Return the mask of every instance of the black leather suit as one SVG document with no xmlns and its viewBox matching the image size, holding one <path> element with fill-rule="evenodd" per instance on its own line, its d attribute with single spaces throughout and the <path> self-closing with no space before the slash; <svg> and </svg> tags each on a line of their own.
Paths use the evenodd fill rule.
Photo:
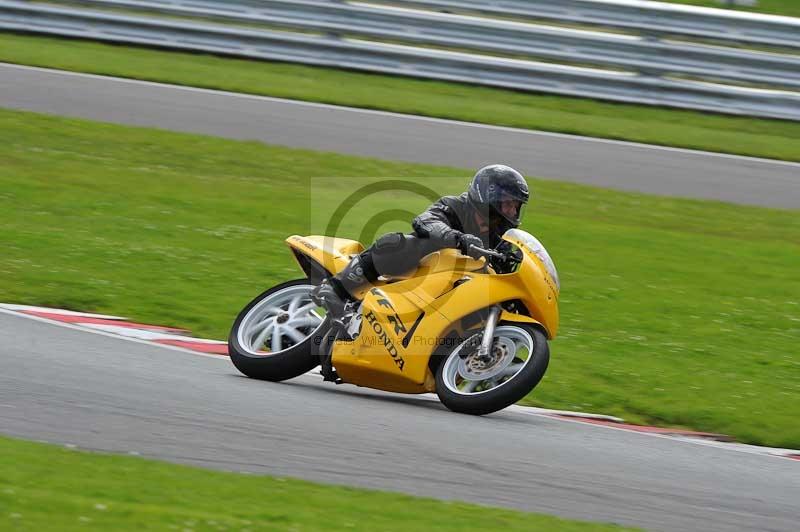
<svg viewBox="0 0 800 532">
<path fill-rule="evenodd" d="M 414 269 L 422 258 L 430 253 L 445 248 L 457 248 L 459 236 L 465 232 L 479 237 L 487 248 L 494 247 L 505 228 L 501 227 L 493 231 L 484 226 L 482 231 L 476 215 L 479 211 L 468 201 L 467 192 L 457 196 L 444 196 L 412 221 L 414 232 L 410 234 L 396 233 L 389 233 L 378 238 L 375 243 L 359 255 L 364 277 L 370 283 L 375 282 L 380 275 L 402 275 Z M 349 290 L 356 287 L 349 286 L 344 276 L 337 276 Z"/>
</svg>

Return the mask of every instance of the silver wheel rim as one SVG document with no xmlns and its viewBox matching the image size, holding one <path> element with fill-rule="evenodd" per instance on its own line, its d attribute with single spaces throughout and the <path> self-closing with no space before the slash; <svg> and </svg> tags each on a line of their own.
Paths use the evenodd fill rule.
<svg viewBox="0 0 800 532">
<path fill-rule="evenodd" d="M 469 353 L 465 359 L 461 358 L 462 350 L 468 348 L 463 342 L 448 357 L 442 370 L 444 384 L 450 391 L 460 395 L 471 396 L 479 395 L 494 391 L 514 380 L 527 365 L 532 361 L 535 344 L 531 335 L 524 329 L 514 326 L 500 326 L 495 329 L 495 333 L 492 350 L 492 362 L 481 367 L 480 362 L 476 362 L 475 353 Z M 477 352 L 477 347 L 472 347 L 473 351 Z"/>
<path fill-rule="evenodd" d="M 240 347 L 249 354 L 257 356 L 270 356 L 287 350 L 305 341 L 321 326 L 325 316 L 324 310 L 311 300 L 310 293 L 315 287 L 311 285 L 295 285 L 276 291 L 260 301 L 245 315 L 238 328 L 237 339 Z"/>
</svg>

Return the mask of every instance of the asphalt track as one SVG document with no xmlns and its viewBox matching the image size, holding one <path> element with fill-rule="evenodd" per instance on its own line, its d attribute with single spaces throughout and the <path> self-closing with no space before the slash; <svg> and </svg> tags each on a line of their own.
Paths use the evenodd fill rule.
<svg viewBox="0 0 800 532">
<path fill-rule="evenodd" d="M 476 168 L 491 162 L 504 162 L 519 168 L 527 175 L 655 194 L 720 200 L 728 202 L 785 208 L 800 208 L 800 164 L 726 155 L 459 122 L 175 86 L 12 65 L 0 64 L 0 106 L 133 125 L 146 126 L 239 139 L 252 139 L 274 144 L 309 148 L 388 159 Z"/>
<path fill-rule="evenodd" d="M 241 377 L 227 359 L 186 353 L 0 313 L 0 432 L 9 435 L 112 452 L 129 453 L 212 468 L 295 477 L 516 508 L 575 518 L 642 526 L 652 530 L 752 530 L 795 531 L 800 517 L 800 462 L 709 447 L 685 442 L 508 411 L 479 418 L 451 413 L 430 397 L 392 395 L 346 385 L 336 386 L 310 375 L 279 385 Z"/>
</svg>

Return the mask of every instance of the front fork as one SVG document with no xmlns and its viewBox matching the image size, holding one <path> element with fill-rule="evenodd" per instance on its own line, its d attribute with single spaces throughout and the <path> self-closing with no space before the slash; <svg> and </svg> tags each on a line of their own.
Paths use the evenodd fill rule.
<svg viewBox="0 0 800 532">
<path fill-rule="evenodd" d="M 488 361 L 490 358 L 490 354 L 493 343 L 494 335 L 502 308 L 498 305 L 494 305 L 490 310 L 483 333 L 481 344 L 479 348 L 478 355 L 479 359 L 483 361 Z"/>
</svg>

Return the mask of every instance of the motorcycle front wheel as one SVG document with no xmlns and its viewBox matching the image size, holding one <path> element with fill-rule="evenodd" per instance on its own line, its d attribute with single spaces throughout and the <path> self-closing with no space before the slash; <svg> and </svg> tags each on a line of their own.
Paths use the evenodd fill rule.
<svg viewBox="0 0 800 532">
<path fill-rule="evenodd" d="M 320 363 L 315 342 L 320 340 L 326 312 L 311 300 L 310 295 L 315 286 L 308 278 L 283 283 L 269 289 L 258 296 L 245 307 L 236 318 L 230 333 L 228 342 L 230 359 L 238 370 L 249 377 L 272 381 L 281 381 L 293 378 L 310 371 Z"/>
<path fill-rule="evenodd" d="M 546 336 L 538 329 L 527 324 L 507 322 L 496 328 L 491 352 L 485 357 L 479 357 L 477 341 L 465 341 L 456 347 L 436 369 L 436 392 L 442 403 L 449 409 L 456 412 L 475 415 L 483 415 L 500 410 L 517 402 L 530 392 L 543 378 L 549 362 L 549 348 Z"/>
</svg>

